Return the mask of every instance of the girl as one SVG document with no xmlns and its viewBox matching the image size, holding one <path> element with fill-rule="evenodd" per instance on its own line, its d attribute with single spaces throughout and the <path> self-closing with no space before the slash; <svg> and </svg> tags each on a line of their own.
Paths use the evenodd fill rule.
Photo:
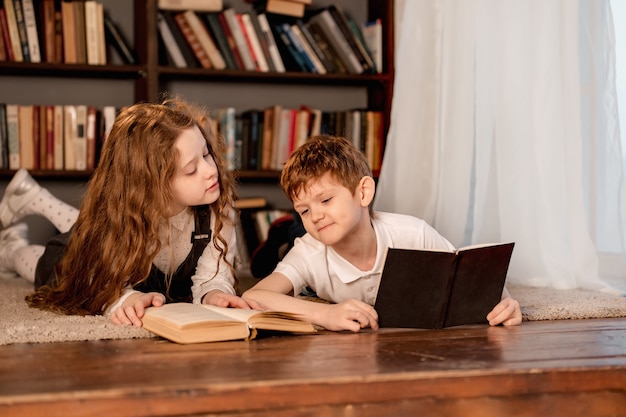
<svg viewBox="0 0 626 417">
<path fill-rule="evenodd" d="M 58 200 L 35 182 L 25 169 L 18 171 L 7 187 L 0 205 L 0 220 L 5 228 L 0 234 L 4 247 L 0 256 L 0 270 L 12 270 L 35 283 L 35 293 L 26 297 L 29 306 L 70 314 L 107 314 L 116 324 L 131 324 L 140 327 L 145 307 L 172 301 L 187 301 L 248 309 L 250 304 L 235 295 L 234 256 L 236 245 L 234 198 L 234 180 L 225 166 L 223 141 L 214 134 L 209 117 L 202 110 L 179 99 L 170 99 L 161 104 L 141 103 L 122 109 L 104 143 L 99 163 L 89 183 L 80 211 Z M 48 244 L 45 250 L 42 246 L 25 246 L 25 224 L 16 222 L 29 213 L 44 215 L 63 233 Z"/>
</svg>

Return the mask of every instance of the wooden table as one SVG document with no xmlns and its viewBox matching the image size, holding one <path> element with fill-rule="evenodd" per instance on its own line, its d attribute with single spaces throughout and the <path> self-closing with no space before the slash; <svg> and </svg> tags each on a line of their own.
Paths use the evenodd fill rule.
<svg viewBox="0 0 626 417">
<path fill-rule="evenodd" d="M 257 340 L 190 345 L 179 345 L 159 339 L 147 339 L 12 345 L 0 347 L 0 416 L 165 416 L 226 414 L 230 416 L 463 416 L 626 416 L 626 323 L 625 319 L 526 322 L 515 328 L 467 326 L 436 331 L 393 329 L 355 333 L 321 332 L 315 335 L 265 337 Z"/>
</svg>

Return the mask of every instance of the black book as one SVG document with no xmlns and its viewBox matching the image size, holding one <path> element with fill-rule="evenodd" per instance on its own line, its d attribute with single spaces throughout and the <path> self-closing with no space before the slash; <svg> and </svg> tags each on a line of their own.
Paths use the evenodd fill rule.
<svg viewBox="0 0 626 417">
<path fill-rule="evenodd" d="M 478 245 L 461 248 L 455 251 L 388 249 L 375 306 L 379 316 L 379 327 L 390 327 L 436 329 L 466 324 L 487 323 L 486 316 L 501 299 L 514 243 Z"/>
<path fill-rule="evenodd" d="M 104 17 L 105 37 L 107 42 L 112 45 L 125 64 L 134 65 L 138 64 L 138 60 L 134 52 L 120 30 L 110 17 L 106 13 Z"/>
<path fill-rule="evenodd" d="M 376 71 L 375 66 L 366 48 L 352 30 L 349 20 L 343 9 L 338 4 L 332 4 L 328 9 L 351 48 L 357 57 L 363 68 L 365 73 L 375 73 Z"/>
<path fill-rule="evenodd" d="M 227 69 L 238 70 L 239 68 L 233 52 L 230 46 L 227 38 L 223 30 L 217 13 L 204 13 L 200 15 L 205 21 L 208 29 L 214 40 L 226 63 Z"/>
<path fill-rule="evenodd" d="M 180 30 L 174 19 L 174 12 L 167 10 L 161 10 L 159 13 L 162 15 L 165 22 L 169 28 L 171 33 L 183 56 L 188 68 L 196 68 L 200 67 L 195 55 L 189 44 Z"/>
</svg>

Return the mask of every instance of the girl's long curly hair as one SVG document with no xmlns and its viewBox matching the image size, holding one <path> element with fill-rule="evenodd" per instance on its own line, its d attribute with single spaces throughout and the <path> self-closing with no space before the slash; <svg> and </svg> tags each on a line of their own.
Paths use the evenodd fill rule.
<svg viewBox="0 0 626 417">
<path fill-rule="evenodd" d="M 74 315 L 100 314 L 118 299 L 127 285 L 134 286 L 147 278 L 155 257 L 162 247 L 159 237 L 159 222 L 171 215 L 169 209 L 173 200 L 171 181 L 178 167 L 178 155 L 174 144 L 182 131 L 196 125 L 202 133 L 218 168 L 221 195 L 211 206 L 215 222 L 212 243 L 220 254 L 218 265 L 223 261 L 233 273 L 233 266 L 224 258 L 229 246 L 221 233 L 226 223 L 232 223 L 235 186 L 233 176 L 226 167 L 224 142 L 217 132 L 205 109 L 176 98 L 168 98 L 160 104 L 140 103 L 122 109 L 104 143 L 98 165 L 89 182 L 78 218 L 72 230 L 64 257 L 56 268 L 56 284 L 44 286 L 26 298 L 29 306 Z"/>
</svg>

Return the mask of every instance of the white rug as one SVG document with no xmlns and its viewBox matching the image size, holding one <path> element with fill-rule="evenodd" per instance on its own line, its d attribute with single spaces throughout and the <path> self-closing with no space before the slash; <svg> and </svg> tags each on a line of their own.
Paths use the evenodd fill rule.
<svg viewBox="0 0 626 417">
<path fill-rule="evenodd" d="M 111 339 L 142 338 L 152 337 L 150 333 L 142 329 L 129 326 L 119 326 L 114 324 L 107 318 L 100 316 L 65 316 L 29 308 L 23 298 L 32 291 L 32 286 L 22 279 L 0 279 L 0 345 L 20 343 L 33 343 Z M 579 319 L 613 317 L 626 317 L 626 298 L 608 294 L 579 290 L 559 290 L 540 288 L 516 287 L 508 287 L 510 294 L 520 302 L 524 321 L 567 319 Z"/>
</svg>

